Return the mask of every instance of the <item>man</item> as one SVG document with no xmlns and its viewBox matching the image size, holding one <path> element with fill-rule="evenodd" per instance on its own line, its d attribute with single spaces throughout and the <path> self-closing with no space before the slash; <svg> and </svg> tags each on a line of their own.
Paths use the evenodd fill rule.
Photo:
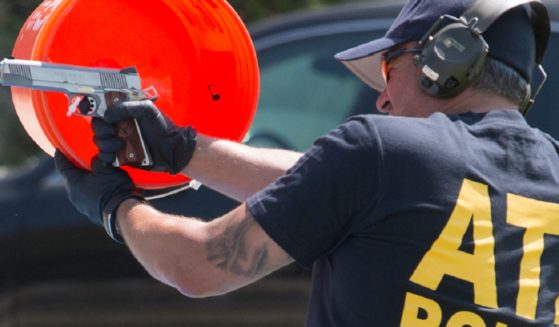
<svg viewBox="0 0 559 327">
<path fill-rule="evenodd" d="M 193 129 L 174 126 L 150 101 L 120 103 L 108 110 L 106 121 L 94 120 L 93 124 L 100 153 L 91 173 L 80 170 L 58 152 L 56 158 L 57 166 L 65 178 L 71 202 L 94 221 L 105 226 L 112 237 L 124 242 L 152 276 L 192 297 L 219 295 L 246 285 L 294 261 L 313 268 L 313 283 L 307 326 L 548 326 L 559 323 L 555 313 L 559 289 L 559 223 L 556 218 L 559 214 L 559 144 L 545 134 L 528 126 L 518 109 L 527 107 L 531 75 L 545 48 L 547 34 L 534 29 L 535 12 L 522 5 L 506 11 L 482 33 L 489 46 L 489 56 L 479 70 L 468 68 L 465 82 L 460 80 L 437 85 L 428 56 L 426 34 L 442 14 L 458 17 L 472 6 L 472 1 L 412 0 L 404 7 L 385 37 L 337 55 L 368 84 L 382 91 L 376 107 L 393 117 L 368 115 L 354 117 L 317 141 L 304 155 L 283 150 L 259 149 L 198 134 Z M 173 216 L 155 210 L 140 197 L 126 173 L 110 166 L 120 145 L 111 123 L 136 117 L 155 163 L 151 170 L 185 174 L 242 202 L 238 208 L 210 222 Z M 443 39 L 447 47 L 462 52 L 463 43 L 452 37 Z"/>
</svg>

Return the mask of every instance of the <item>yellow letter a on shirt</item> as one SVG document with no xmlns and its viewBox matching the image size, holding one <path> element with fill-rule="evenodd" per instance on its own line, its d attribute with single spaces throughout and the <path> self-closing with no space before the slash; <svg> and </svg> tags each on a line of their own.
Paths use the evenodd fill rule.
<svg viewBox="0 0 559 327">
<path fill-rule="evenodd" d="M 492 308 L 497 308 L 497 300 L 493 227 L 491 219 L 491 209 L 488 186 L 468 180 L 465 180 L 463 184 L 455 207 L 446 225 L 428 252 L 424 256 L 411 277 L 410 281 L 436 291 L 445 274 L 472 283 L 474 292 L 474 300 L 476 304 Z M 470 223 L 473 223 L 474 250 L 472 254 L 459 250 Z"/>
</svg>

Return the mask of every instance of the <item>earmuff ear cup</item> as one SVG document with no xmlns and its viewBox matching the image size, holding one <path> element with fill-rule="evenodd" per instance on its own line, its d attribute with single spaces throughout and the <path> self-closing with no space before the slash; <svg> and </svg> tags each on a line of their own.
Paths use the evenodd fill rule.
<svg viewBox="0 0 559 327">
<path fill-rule="evenodd" d="M 455 22 L 443 28 L 432 36 L 423 39 L 422 50 L 415 58 L 415 64 L 421 69 L 421 76 L 419 80 L 420 87 L 428 94 L 432 96 L 446 98 L 456 96 L 469 86 L 479 74 L 481 68 L 488 54 L 488 46 L 482 36 L 473 32 L 469 27 L 460 22 Z"/>
</svg>

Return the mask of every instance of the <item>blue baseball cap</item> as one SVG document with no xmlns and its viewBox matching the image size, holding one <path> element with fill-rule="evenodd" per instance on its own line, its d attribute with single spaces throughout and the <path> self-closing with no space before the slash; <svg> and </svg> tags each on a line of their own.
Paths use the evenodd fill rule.
<svg viewBox="0 0 559 327">
<path fill-rule="evenodd" d="M 420 41 L 437 20 L 444 15 L 459 17 L 474 4 L 474 0 L 409 0 L 404 6 L 386 33 L 383 37 L 355 47 L 336 54 L 335 58 L 343 63 L 356 75 L 369 86 L 380 92 L 384 89 L 386 85 L 381 68 L 382 54 L 389 49 L 409 41 Z M 532 72 L 536 64 L 536 37 L 532 23 L 533 17 L 523 4 L 508 11 L 502 15 L 482 34 L 489 46 L 489 56 L 501 61 L 516 70 L 526 81 L 531 81 Z M 544 40 L 543 51 L 538 44 L 538 52 L 544 52 L 547 39 Z M 544 54 L 538 53 L 538 61 Z M 537 43 L 541 43 L 539 36 Z M 545 38 L 543 34 L 541 39 Z"/>
</svg>

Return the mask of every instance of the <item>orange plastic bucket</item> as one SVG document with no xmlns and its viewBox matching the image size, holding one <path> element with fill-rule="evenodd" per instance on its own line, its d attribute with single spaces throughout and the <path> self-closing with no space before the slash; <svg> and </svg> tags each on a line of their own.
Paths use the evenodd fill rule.
<svg viewBox="0 0 559 327">
<path fill-rule="evenodd" d="M 21 30 L 13 51 L 14 58 L 93 67 L 123 68 L 133 66 L 137 67 L 144 89 L 153 86 L 159 95 L 156 105 L 178 125 L 195 127 L 200 133 L 240 141 L 248 130 L 256 110 L 259 88 L 258 64 L 250 37 L 243 23 L 227 2 L 221 0 L 46 0 L 34 11 Z M 90 118 L 78 116 L 67 117 L 68 99 L 64 94 L 13 88 L 12 95 L 16 111 L 26 131 L 43 150 L 52 156 L 56 147 L 85 168 L 89 169 L 91 160 L 97 153 L 90 124 Z M 190 181 L 188 177 L 149 172 L 125 167 L 138 187 L 149 189 L 159 189 L 182 185 Z"/>
</svg>

